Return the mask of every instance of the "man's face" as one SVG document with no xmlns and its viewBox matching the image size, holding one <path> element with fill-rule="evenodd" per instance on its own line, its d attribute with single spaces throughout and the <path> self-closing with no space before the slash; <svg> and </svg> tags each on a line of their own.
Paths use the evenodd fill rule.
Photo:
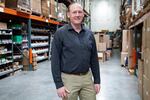
<svg viewBox="0 0 150 100">
<path fill-rule="evenodd" d="M 73 4 L 75 5 L 71 5 L 69 10 L 68 15 L 69 18 L 71 23 L 77 25 L 81 24 L 83 20 L 84 16 L 84 14 L 83 10 L 81 6 L 77 4 Z"/>
</svg>

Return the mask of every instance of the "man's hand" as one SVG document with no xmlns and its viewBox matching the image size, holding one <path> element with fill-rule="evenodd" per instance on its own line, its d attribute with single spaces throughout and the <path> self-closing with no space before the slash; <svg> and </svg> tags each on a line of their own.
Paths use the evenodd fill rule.
<svg viewBox="0 0 150 100">
<path fill-rule="evenodd" d="M 66 98 L 68 93 L 70 93 L 69 89 L 68 91 L 64 86 L 62 87 L 57 89 L 57 93 L 59 97 L 64 98 Z"/>
<path fill-rule="evenodd" d="M 96 93 L 97 95 L 99 92 L 101 87 L 100 84 L 94 84 Z"/>
</svg>

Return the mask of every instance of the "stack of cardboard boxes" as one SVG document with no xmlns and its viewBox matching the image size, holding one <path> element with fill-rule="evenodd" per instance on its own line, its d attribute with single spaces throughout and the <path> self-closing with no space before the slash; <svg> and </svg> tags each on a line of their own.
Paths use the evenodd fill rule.
<svg viewBox="0 0 150 100">
<path fill-rule="evenodd" d="M 128 30 L 128 67 L 129 69 L 133 69 L 134 68 L 133 63 L 133 49 L 134 51 L 133 44 L 133 31 L 132 30 Z"/>
<path fill-rule="evenodd" d="M 23 59 L 22 63 L 23 65 L 23 69 L 24 71 L 28 71 L 29 69 L 29 54 L 28 50 L 24 50 L 23 53 Z"/>
<path fill-rule="evenodd" d="M 50 0 L 41 0 L 41 7 L 42 15 L 45 17 L 49 17 L 47 18 L 52 17 L 51 12 L 51 7 L 50 9 L 51 5 Z"/>
<path fill-rule="evenodd" d="M 30 68 L 29 70 L 29 51 L 28 50 L 24 50 L 23 53 L 23 61 L 22 62 L 23 66 L 23 70 L 26 71 L 31 70 Z M 35 70 L 37 69 L 37 55 L 38 54 L 34 53 L 32 55 L 32 70 Z"/>
<path fill-rule="evenodd" d="M 36 14 L 41 15 L 42 14 L 41 7 L 41 0 L 36 0 L 36 3 L 35 0 L 30 0 L 31 4 L 31 10 L 33 14 Z"/>
<path fill-rule="evenodd" d="M 30 0 L 5 0 L 5 7 L 6 7 L 18 10 L 24 12 L 29 13 L 30 15 L 31 11 L 31 7 L 30 9 L 31 4 L 30 6 Z"/>
<path fill-rule="evenodd" d="M 122 46 L 121 59 L 121 64 L 122 66 L 126 66 L 126 62 L 128 55 L 128 30 L 123 30 L 122 39 Z"/>
<path fill-rule="evenodd" d="M 98 54 L 99 59 L 102 59 L 100 60 L 104 61 L 107 59 L 105 58 L 110 58 L 112 53 L 112 40 L 110 40 L 110 36 L 108 35 L 104 32 L 96 32 L 96 34 L 94 35 L 96 42 L 96 43 Z"/>
<path fill-rule="evenodd" d="M 65 4 L 63 3 L 58 3 L 58 16 L 57 16 L 59 20 L 67 21 L 67 8 Z"/>
<path fill-rule="evenodd" d="M 37 54 L 35 53 L 33 53 L 32 60 L 32 64 L 33 70 L 36 70 L 37 68 L 37 64 L 38 66 L 37 61 Z"/>
<path fill-rule="evenodd" d="M 139 72 L 139 79 L 138 81 L 139 85 L 138 83 L 139 87 L 139 92 L 142 99 L 143 100 L 150 100 L 150 55 L 149 57 L 150 53 L 150 18 L 148 18 L 148 19 L 144 21 L 143 29 L 142 38 L 142 57 L 143 58 L 139 59 L 138 66 L 139 70 L 138 68 Z"/>
</svg>

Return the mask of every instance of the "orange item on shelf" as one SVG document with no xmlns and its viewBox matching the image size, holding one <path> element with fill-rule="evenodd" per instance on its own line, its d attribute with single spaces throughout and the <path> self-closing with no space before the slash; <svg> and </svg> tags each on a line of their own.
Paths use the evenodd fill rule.
<svg viewBox="0 0 150 100">
<path fill-rule="evenodd" d="M 131 68 L 129 69 L 134 69 L 136 66 L 136 49 L 134 47 L 132 50 L 132 61 Z"/>
<path fill-rule="evenodd" d="M 31 65 L 32 63 L 32 49 L 30 47 L 29 52 L 29 61 Z"/>
</svg>

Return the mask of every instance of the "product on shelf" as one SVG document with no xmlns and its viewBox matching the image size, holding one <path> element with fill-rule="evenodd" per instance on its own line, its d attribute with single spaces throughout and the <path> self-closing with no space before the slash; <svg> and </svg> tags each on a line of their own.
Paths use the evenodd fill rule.
<svg viewBox="0 0 150 100">
<path fill-rule="evenodd" d="M 5 6 L 9 8 L 15 9 L 28 13 L 29 12 L 30 13 L 31 12 L 30 7 L 30 0 L 5 0 Z"/>
<path fill-rule="evenodd" d="M 22 62 L 23 66 L 23 70 L 29 70 L 29 54 L 28 50 L 24 50 L 23 53 L 23 61 Z"/>
<path fill-rule="evenodd" d="M 13 46 L 12 42 L 12 38 L 11 40 L 12 36 L 12 30 L 8 29 L 0 29 L 0 76 L 5 75 L 13 71 L 12 64 L 13 63 L 12 54 L 13 53 L 12 50 L 12 44 Z"/>
</svg>

